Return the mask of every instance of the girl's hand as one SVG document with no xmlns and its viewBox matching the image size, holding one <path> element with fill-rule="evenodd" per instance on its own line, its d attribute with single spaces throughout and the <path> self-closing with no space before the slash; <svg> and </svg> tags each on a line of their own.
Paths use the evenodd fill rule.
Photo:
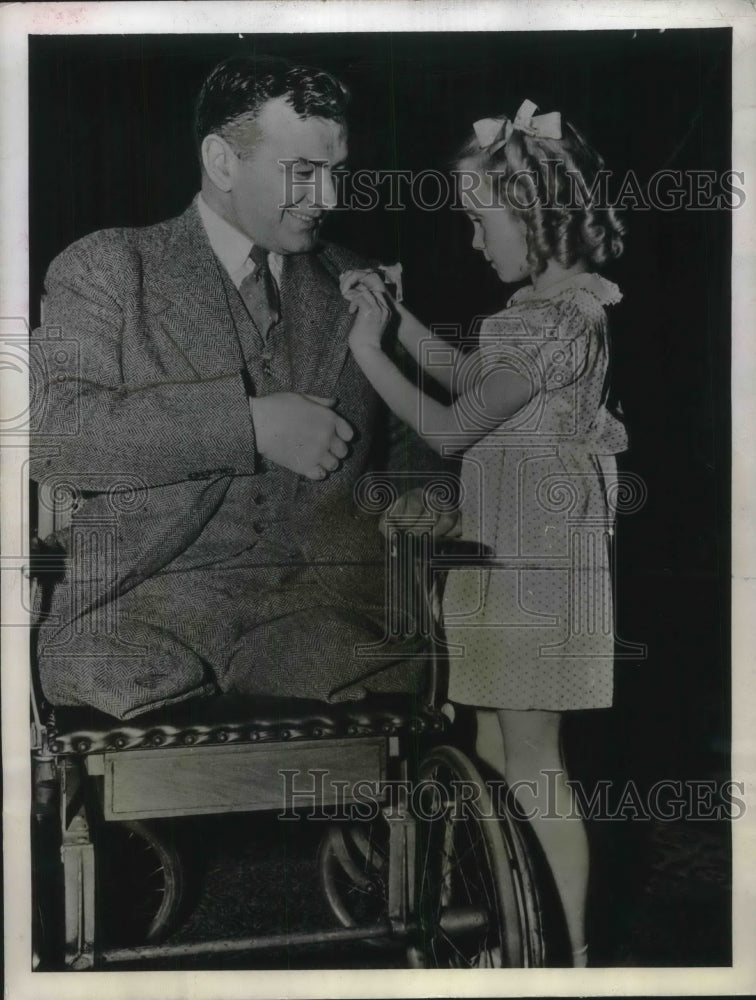
<svg viewBox="0 0 756 1000">
<path fill-rule="evenodd" d="M 349 344 L 353 352 L 366 348 L 380 349 L 382 335 L 391 319 L 392 311 L 385 294 L 373 291 L 364 284 L 359 284 L 355 290 L 351 302 L 350 311 L 357 312 L 349 336 Z"/>
<path fill-rule="evenodd" d="M 363 290 L 367 289 L 381 295 L 388 294 L 388 290 L 378 271 L 370 269 L 351 269 L 343 272 L 340 276 L 340 290 L 343 296 L 350 304 L 350 312 L 354 313 L 358 307 L 358 300 Z"/>
<path fill-rule="evenodd" d="M 340 289 L 344 297 L 351 303 L 356 296 L 358 286 L 363 285 L 375 292 L 387 295 L 397 302 L 401 302 L 403 297 L 402 280 L 402 265 L 398 263 L 393 265 L 380 266 L 376 269 L 351 269 L 343 272 L 340 277 Z"/>
</svg>

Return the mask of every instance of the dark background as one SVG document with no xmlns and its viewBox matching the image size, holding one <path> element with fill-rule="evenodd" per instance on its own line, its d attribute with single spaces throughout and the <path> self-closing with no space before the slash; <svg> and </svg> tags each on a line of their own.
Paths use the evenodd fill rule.
<svg viewBox="0 0 756 1000">
<path fill-rule="evenodd" d="M 63 36 L 30 38 L 30 271 L 33 320 L 46 266 L 71 241 L 98 228 L 149 224 L 183 212 L 200 185 L 191 135 L 192 102 L 205 75 L 220 58 L 239 51 L 277 54 L 330 69 L 353 88 L 350 168 L 442 170 L 477 118 L 513 112 L 529 97 L 544 111 L 559 110 L 590 138 L 619 176 L 633 168 L 642 184 L 659 169 L 722 171 L 730 167 L 731 93 L 729 28 L 696 31 L 577 32 L 224 36 Z M 728 211 L 628 211 L 626 254 L 607 273 L 624 291 L 624 302 L 613 311 L 614 387 L 624 407 L 632 447 L 620 467 L 643 477 L 649 496 L 641 511 L 621 519 L 616 533 L 618 636 L 647 645 L 647 656 L 618 662 L 615 709 L 574 715 L 569 722 L 566 745 L 580 776 L 608 775 L 647 786 L 657 779 L 721 779 L 729 774 L 730 217 Z M 403 261 L 407 302 L 426 322 L 469 325 L 473 316 L 500 310 L 509 294 L 470 246 L 471 230 L 463 214 L 443 209 L 427 213 L 409 203 L 405 211 L 334 212 L 325 236 L 388 262 Z M 628 872 L 627 858 L 617 855 L 617 868 Z"/>
</svg>

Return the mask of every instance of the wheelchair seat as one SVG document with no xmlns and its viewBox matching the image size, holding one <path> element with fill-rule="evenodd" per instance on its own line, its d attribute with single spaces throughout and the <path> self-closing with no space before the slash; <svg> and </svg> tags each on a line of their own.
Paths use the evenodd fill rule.
<svg viewBox="0 0 756 1000">
<path fill-rule="evenodd" d="M 88 707 L 59 707 L 50 709 L 47 725 L 48 747 L 55 754 L 85 754 L 146 748 L 281 742 L 372 736 L 389 736 L 407 732 L 442 731 L 446 717 L 439 711 L 419 702 L 409 694 L 371 695 L 363 699 L 332 704 L 307 699 L 222 694 L 152 711 L 126 722 Z"/>
</svg>

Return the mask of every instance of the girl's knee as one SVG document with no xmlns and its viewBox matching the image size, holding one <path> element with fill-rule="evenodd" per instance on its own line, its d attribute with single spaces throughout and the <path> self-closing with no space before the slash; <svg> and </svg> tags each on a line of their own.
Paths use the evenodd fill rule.
<svg viewBox="0 0 756 1000">
<path fill-rule="evenodd" d="M 508 776 L 522 776 L 526 774 L 532 778 L 546 770 L 558 770 L 562 768 L 562 758 L 560 744 L 560 714 L 551 712 L 519 712 L 506 710 L 499 712 L 499 716 L 507 765 Z"/>
</svg>

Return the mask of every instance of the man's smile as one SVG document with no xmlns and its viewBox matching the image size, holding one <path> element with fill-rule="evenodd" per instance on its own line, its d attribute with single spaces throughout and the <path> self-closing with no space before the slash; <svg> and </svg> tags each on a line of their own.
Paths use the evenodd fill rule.
<svg viewBox="0 0 756 1000">
<path fill-rule="evenodd" d="M 289 207 L 285 211 L 294 218 L 302 222 L 313 226 L 319 223 L 322 217 L 322 213 L 313 213 L 300 210 Z"/>
</svg>

